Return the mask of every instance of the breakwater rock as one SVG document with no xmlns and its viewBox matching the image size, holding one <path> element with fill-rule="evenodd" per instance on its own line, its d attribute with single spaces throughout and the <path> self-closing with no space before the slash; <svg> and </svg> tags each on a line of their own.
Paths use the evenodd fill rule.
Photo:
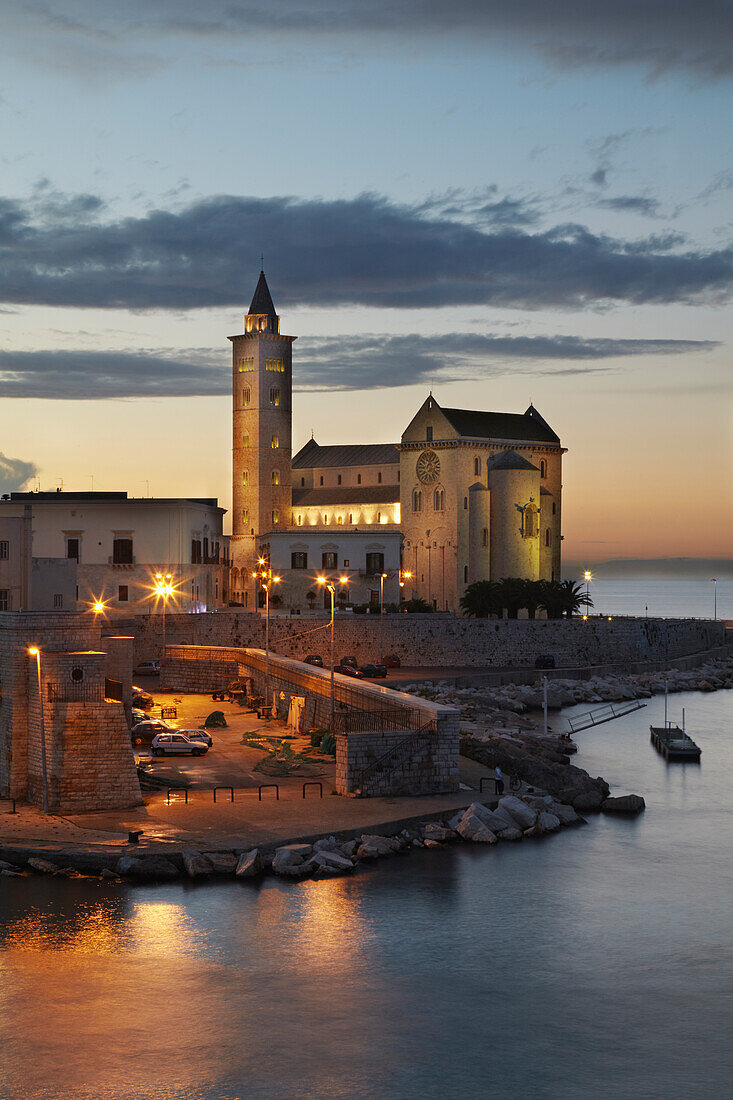
<svg viewBox="0 0 733 1100">
<path fill-rule="evenodd" d="M 461 736 L 460 753 L 482 764 L 492 773 L 498 765 L 505 773 L 518 776 L 529 785 L 547 792 L 562 803 L 568 804 L 578 811 L 598 811 L 610 794 L 610 788 L 602 777 L 593 778 L 586 771 L 571 764 L 569 756 L 558 751 L 558 740 L 548 744 L 542 739 L 536 737 L 502 736 L 485 734 L 481 737 Z"/>
</svg>

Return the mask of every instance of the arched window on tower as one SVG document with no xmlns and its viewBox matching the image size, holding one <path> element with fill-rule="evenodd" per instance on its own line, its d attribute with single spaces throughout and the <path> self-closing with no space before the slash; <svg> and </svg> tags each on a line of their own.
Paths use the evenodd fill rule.
<svg viewBox="0 0 733 1100">
<path fill-rule="evenodd" d="M 249 486 L 249 474 L 248 470 L 242 470 L 242 486 Z"/>
<path fill-rule="evenodd" d="M 248 385 L 242 388 L 242 403 L 243 407 L 249 407 L 251 402 L 251 389 Z"/>
<path fill-rule="evenodd" d="M 524 513 L 524 533 L 525 537 L 533 537 L 536 533 L 535 519 L 536 515 L 535 511 L 531 506 L 526 506 Z"/>
<path fill-rule="evenodd" d="M 271 441 L 271 449 L 279 449 L 279 437 L 277 434 L 273 434 Z"/>
<path fill-rule="evenodd" d="M 248 432 L 244 432 L 242 436 L 242 448 L 249 448 L 250 444 L 250 437 Z"/>
<path fill-rule="evenodd" d="M 481 472 L 481 460 L 479 456 L 474 459 L 474 476 L 480 476 Z"/>
<path fill-rule="evenodd" d="M 414 489 L 412 496 L 412 508 L 413 512 L 418 512 L 422 511 L 422 494 L 421 490 Z"/>
<path fill-rule="evenodd" d="M 277 469 L 273 469 L 271 475 L 271 482 L 273 486 L 280 486 L 280 471 Z"/>
<path fill-rule="evenodd" d="M 547 468 L 546 467 L 546 461 L 541 459 L 540 469 L 541 477 L 544 478 L 546 477 Z"/>
</svg>

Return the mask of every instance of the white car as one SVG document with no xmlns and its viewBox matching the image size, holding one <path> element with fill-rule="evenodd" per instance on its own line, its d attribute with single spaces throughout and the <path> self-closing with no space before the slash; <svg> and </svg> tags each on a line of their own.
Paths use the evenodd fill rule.
<svg viewBox="0 0 733 1100">
<path fill-rule="evenodd" d="M 190 729 L 181 729 L 177 731 L 187 736 L 190 740 L 199 741 L 206 744 L 210 748 L 213 744 L 213 740 L 208 731 L 202 728 L 194 728 Z"/>
<path fill-rule="evenodd" d="M 135 676 L 142 675 L 160 676 L 161 670 L 161 664 L 159 660 L 141 661 L 133 670 Z"/>
<path fill-rule="evenodd" d="M 170 754 L 172 755 L 189 754 L 197 756 L 205 754 L 208 750 L 208 745 L 200 740 L 193 740 L 179 732 L 157 734 L 153 739 L 151 748 L 152 754 L 157 756 Z"/>
</svg>

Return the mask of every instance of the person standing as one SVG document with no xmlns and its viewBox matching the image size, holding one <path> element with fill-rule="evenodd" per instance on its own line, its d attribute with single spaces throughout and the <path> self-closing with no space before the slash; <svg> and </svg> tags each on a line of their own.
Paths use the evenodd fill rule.
<svg viewBox="0 0 733 1100">
<path fill-rule="evenodd" d="M 496 765 L 495 772 L 495 785 L 497 794 L 502 795 L 504 791 L 504 780 L 502 772 L 500 767 Z"/>
</svg>

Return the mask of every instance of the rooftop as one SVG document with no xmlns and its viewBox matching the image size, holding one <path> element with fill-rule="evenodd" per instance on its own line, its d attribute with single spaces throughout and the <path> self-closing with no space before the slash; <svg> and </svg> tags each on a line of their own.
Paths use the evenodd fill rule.
<svg viewBox="0 0 733 1100">
<path fill-rule="evenodd" d="M 296 469 L 371 465 L 376 466 L 399 465 L 399 452 L 396 444 L 365 444 L 321 446 L 314 439 L 310 439 L 292 459 L 292 468 Z"/>
<path fill-rule="evenodd" d="M 560 444 L 560 439 L 531 404 L 524 414 L 476 411 L 459 409 L 441 408 L 442 412 L 454 428 L 463 436 L 478 438 Z"/>
<path fill-rule="evenodd" d="M 121 491 L 90 491 L 70 492 L 57 490 L 53 491 L 23 492 L 19 491 L 3 495 L 2 500 L 18 502 L 49 501 L 64 503 L 80 502 L 91 503 L 122 502 L 132 504 L 159 505 L 181 503 L 191 503 L 219 509 L 218 498 L 182 498 L 128 497 L 128 493 Z M 221 507 L 222 512 L 227 511 Z"/>
<path fill-rule="evenodd" d="M 506 450 L 494 456 L 490 460 L 490 470 L 498 469 L 531 470 L 539 473 L 538 468 L 516 452 L 512 450 Z"/>
</svg>

